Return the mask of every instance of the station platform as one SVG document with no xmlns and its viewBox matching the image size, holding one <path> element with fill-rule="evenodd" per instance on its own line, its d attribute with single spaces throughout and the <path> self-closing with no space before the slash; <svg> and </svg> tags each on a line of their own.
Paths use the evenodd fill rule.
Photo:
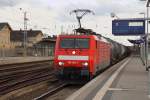
<svg viewBox="0 0 150 100">
<path fill-rule="evenodd" d="M 51 60 L 54 58 L 52 57 L 1 57 L 0 60 L 0 65 L 10 64 L 21 63 L 31 62 L 40 61 Z"/>
<path fill-rule="evenodd" d="M 136 56 L 132 56 L 123 60 L 110 68 L 85 85 L 85 86 L 80 89 L 67 98 L 67 100 L 149 100 L 148 95 L 149 91 L 148 90 L 148 73 L 143 65 L 142 61 L 141 61 L 140 57 Z"/>
</svg>

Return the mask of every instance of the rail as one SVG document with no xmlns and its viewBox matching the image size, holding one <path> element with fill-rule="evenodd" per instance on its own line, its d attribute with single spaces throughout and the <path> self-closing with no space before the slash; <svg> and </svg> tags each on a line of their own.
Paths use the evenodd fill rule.
<svg viewBox="0 0 150 100">
<path fill-rule="evenodd" d="M 56 85 L 56 87 L 49 91 L 44 93 L 41 95 L 33 99 L 34 100 L 42 100 L 56 93 L 65 88 L 68 84 L 64 83 L 59 83 L 61 84 Z"/>
<path fill-rule="evenodd" d="M 52 78 L 53 78 L 53 72 L 52 67 L 49 66 L 53 66 L 49 63 L 51 61 L 41 61 L 43 62 L 39 61 L 41 62 L 35 62 L 19 64 L 12 64 L 12 66 L 0 66 L 0 95 L 2 95 L 18 89 L 22 88 L 26 86 L 32 85 L 36 83 L 38 83 L 42 81 L 48 80 Z"/>
</svg>

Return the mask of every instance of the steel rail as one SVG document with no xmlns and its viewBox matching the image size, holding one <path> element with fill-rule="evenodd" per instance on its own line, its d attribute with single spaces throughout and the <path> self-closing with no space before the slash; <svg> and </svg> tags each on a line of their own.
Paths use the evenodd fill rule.
<svg viewBox="0 0 150 100">
<path fill-rule="evenodd" d="M 65 88 L 68 84 L 66 83 L 60 83 L 60 84 L 51 90 L 47 92 L 46 92 L 39 96 L 33 99 L 34 100 L 42 100 L 56 93 Z"/>
</svg>

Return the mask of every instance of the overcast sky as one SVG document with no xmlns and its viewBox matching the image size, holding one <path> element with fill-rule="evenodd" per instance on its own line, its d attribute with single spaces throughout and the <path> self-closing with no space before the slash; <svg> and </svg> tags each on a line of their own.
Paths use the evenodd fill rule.
<svg viewBox="0 0 150 100">
<path fill-rule="evenodd" d="M 18 29 L 23 28 L 23 11 L 27 11 L 27 16 L 29 20 L 28 23 L 28 29 L 37 29 L 41 30 L 45 33 L 47 33 L 51 35 L 60 34 L 61 32 L 61 28 L 63 25 L 63 31 L 66 32 L 72 32 L 73 26 L 78 27 L 78 24 L 76 20 L 74 15 L 70 15 L 69 12 L 75 9 L 83 8 L 85 9 L 89 9 L 95 12 L 95 15 L 90 15 L 92 14 L 87 15 L 82 21 L 84 27 L 87 28 L 91 28 L 95 31 L 107 37 L 109 37 L 124 44 L 129 45 L 127 41 L 128 38 L 133 39 L 137 37 L 114 37 L 111 33 L 111 24 L 112 18 L 110 17 L 110 13 L 112 12 L 116 13 L 117 16 L 121 18 L 128 18 L 143 17 L 143 15 L 140 15 L 139 12 L 145 12 L 146 8 L 145 7 L 145 3 L 147 2 L 142 2 L 139 0 L 23 0 L 0 0 L 0 22 L 7 22 L 11 25 L 13 29 Z M 20 8 L 24 9 L 21 11 L 18 9 Z"/>
</svg>

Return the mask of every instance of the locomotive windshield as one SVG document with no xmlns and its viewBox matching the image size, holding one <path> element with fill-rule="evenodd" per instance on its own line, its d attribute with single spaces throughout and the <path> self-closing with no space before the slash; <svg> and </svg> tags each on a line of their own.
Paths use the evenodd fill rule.
<svg viewBox="0 0 150 100">
<path fill-rule="evenodd" d="M 63 48 L 74 48 L 74 39 L 70 39 L 69 37 L 68 39 L 64 38 L 66 39 L 61 39 L 60 43 L 60 47 Z"/>
<path fill-rule="evenodd" d="M 61 38 L 60 44 L 60 48 L 68 48 L 72 49 L 76 48 L 83 49 L 88 49 L 89 47 L 89 39 L 77 38 L 63 38 L 62 40 Z"/>
</svg>

